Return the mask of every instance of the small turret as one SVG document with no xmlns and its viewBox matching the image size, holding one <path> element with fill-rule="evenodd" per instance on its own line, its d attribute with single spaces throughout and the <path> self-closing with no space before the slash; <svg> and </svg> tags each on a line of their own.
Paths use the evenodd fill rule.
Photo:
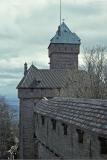
<svg viewBox="0 0 107 160">
<path fill-rule="evenodd" d="M 25 61 L 24 68 L 24 77 L 26 75 L 28 70 L 27 63 Z"/>
</svg>

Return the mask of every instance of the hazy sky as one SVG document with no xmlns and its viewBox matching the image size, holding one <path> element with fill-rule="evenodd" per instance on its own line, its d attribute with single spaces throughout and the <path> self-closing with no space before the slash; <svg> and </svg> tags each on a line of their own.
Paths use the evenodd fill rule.
<svg viewBox="0 0 107 160">
<path fill-rule="evenodd" d="M 42 68 L 48 68 L 48 63 L 49 61 L 48 56 L 48 52 L 47 48 L 49 44 L 50 40 L 54 35 L 56 31 L 59 24 L 59 0 L 0 0 L 0 94 L 8 96 L 16 96 L 16 87 L 21 78 L 23 74 L 23 65 L 25 61 L 28 62 L 29 66 L 31 65 L 32 61 L 37 67 Z M 72 32 L 76 32 L 79 37 L 81 38 L 82 42 L 82 46 L 94 46 L 95 44 L 100 45 L 107 45 L 107 0 L 62 0 L 62 18 L 64 18 L 66 23 Z"/>
</svg>

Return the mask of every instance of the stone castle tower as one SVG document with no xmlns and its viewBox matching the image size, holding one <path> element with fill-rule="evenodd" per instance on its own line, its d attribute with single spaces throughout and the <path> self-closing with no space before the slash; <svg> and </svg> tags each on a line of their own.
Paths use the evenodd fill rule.
<svg viewBox="0 0 107 160">
<path fill-rule="evenodd" d="M 20 132 L 19 139 L 20 143 L 19 145 L 20 155 L 20 159 L 33 159 L 38 156 L 37 155 L 37 145 L 35 150 L 34 148 L 34 141 L 35 143 L 34 134 L 34 118 L 33 114 L 34 114 L 33 108 L 35 103 L 36 103 L 44 97 L 51 98 L 56 96 L 60 96 L 60 91 L 62 87 L 64 84 L 64 79 L 66 79 L 66 69 L 78 69 L 78 57 L 80 44 L 80 40 L 78 36 L 74 33 L 71 32 L 64 22 L 59 26 L 57 33 L 56 31 L 56 34 L 51 40 L 49 47 L 50 67 L 50 69 L 40 69 L 36 68 L 33 64 L 28 70 L 27 68 L 27 64 L 25 64 L 25 67 L 24 76 L 18 86 L 18 96 L 20 100 L 20 118 L 19 116 L 20 122 L 19 124 L 20 128 Z"/>
<path fill-rule="evenodd" d="M 74 33 L 72 33 L 64 22 L 58 27 L 58 32 L 57 30 L 56 34 L 51 40 L 49 47 L 48 46 L 49 51 L 50 65 L 50 69 L 78 69 L 78 57 L 80 45 L 80 40 L 78 36 Z"/>
</svg>

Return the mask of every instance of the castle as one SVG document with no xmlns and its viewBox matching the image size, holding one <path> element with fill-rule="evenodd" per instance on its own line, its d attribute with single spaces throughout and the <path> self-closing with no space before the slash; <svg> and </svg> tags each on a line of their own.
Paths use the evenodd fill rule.
<svg viewBox="0 0 107 160">
<path fill-rule="evenodd" d="M 85 157 L 90 158 L 94 157 L 95 158 L 101 157 L 100 152 L 106 156 L 107 152 L 107 139 L 105 138 L 107 135 L 107 126 L 106 128 L 107 120 L 104 114 L 105 112 L 107 115 L 107 102 L 105 101 L 73 99 L 71 98 L 61 98 L 61 89 L 65 84 L 68 74 L 72 76 L 73 72 L 82 72 L 78 70 L 78 56 L 80 49 L 80 38 L 74 33 L 72 33 L 64 22 L 62 22 L 57 31 L 55 35 L 51 40 L 48 48 L 49 52 L 50 64 L 50 69 L 39 69 L 32 65 L 28 70 L 26 62 L 24 69 L 24 76 L 18 86 L 18 96 L 20 100 L 20 124 L 19 122 L 20 130 L 20 159 L 29 159 L 42 158 L 46 159 L 55 158 L 63 159 L 68 158 L 83 158 Z M 58 98 L 52 98 L 56 96 Z M 93 116 L 96 112 L 95 117 Z M 97 122 L 97 118 L 99 119 Z"/>
</svg>

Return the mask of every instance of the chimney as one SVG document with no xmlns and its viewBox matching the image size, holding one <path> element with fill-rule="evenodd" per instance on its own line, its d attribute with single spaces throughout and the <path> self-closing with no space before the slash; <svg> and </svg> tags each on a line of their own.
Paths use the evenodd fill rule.
<svg viewBox="0 0 107 160">
<path fill-rule="evenodd" d="M 24 77 L 26 75 L 28 70 L 27 63 L 25 61 L 24 68 Z"/>
</svg>

